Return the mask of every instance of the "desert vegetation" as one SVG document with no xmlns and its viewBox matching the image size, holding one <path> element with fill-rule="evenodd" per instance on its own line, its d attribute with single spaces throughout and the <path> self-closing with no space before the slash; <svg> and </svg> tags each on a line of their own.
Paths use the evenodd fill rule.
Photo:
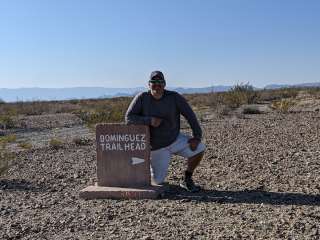
<svg viewBox="0 0 320 240">
<path fill-rule="evenodd" d="M 229 92 L 185 95 L 198 116 L 204 132 L 203 140 L 207 147 L 204 159 L 194 175 L 195 181 L 205 188 L 201 193 L 191 194 L 184 191 L 177 186 L 184 169 L 184 162 L 178 157 L 174 157 L 168 174 L 165 194 L 162 199 L 134 201 L 124 200 L 102 200 L 86 201 L 78 198 L 79 190 L 96 182 L 96 158 L 94 124 L 101 122 L 123 122 L 124 114 L 132 98 L 128 97 L 109 99 L 95 99 L 60 101 L 43 101 L 10 103 L 0 102 L 0 239 L 161 239 L 269 239 L 320 239 L 319 213 L 320 199 L 319 171 L 320 113 L 320 88 L 300 88 L 269 90 L 256 90 L 248 84 L 240 84 L 233 87 Z M 188 126 L 182 118 L 182 131 L 191 132 Z"/>
</svg>

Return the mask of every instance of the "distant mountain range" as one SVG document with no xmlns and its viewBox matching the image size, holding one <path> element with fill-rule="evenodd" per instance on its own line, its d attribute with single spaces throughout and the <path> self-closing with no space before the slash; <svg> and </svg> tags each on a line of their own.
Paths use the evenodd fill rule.
<svg viewBox="0 0 320 240">
<path fill-rule="evenodd" d="M 75 87 L 73 88 L 18 88 L 16 89 L 0 88 L 0 99 L 6 102 L 26 101 L 47 100 L 63 100 L 78 99 L 101 98 L 108 98 L 124 96 L 133 96 L 139 92 L 147 90 L 147 89 L 143 87 L 131 88 L 114 88 L 92 87 Z M 215 86 L 199 88 L 168 88 L 169 90 L 173 90 L 183 94 L 198 93 L 221 92 L 230 90 L 233 86 Z M 266 85 L 263 89 L 275 89 L 291 87 L 320 87 L 320 82 L 316 82 L 314 83 L 307 83 L 291 85 L 283 84 L 279 84 Z"/>
<path fill-rule="evenodd" d="M 6 102 L 26 101 L 49 100 L 62 100 L 79 99 L 102 98 L 108 98 L 124 96 L 133 96 L 139 92 L 145 91 L 148 89 L 143 87 L 131 88 L 114 88 L 92 87 L 76 87 L 74 88 L 20 88 L 14 89 L 0 88 L 0 99 Z M 170 90 L 174 90 L 181 93 L 202 93 L 228 91 L 231 87 L 229 86 L 215 86 L 217 87 L 194 88 L 167 88 Z"/>
<path fill-rule="evenodd" d="M 286 84 L 275 84 L 267 85 L 263 88 L 266 89 L 278 89 L 282 88 L 297 87 L 320 87 L 320 82 L 315 82 L 313 83 L 306 83 L 290 85 Z"/>
</svg>

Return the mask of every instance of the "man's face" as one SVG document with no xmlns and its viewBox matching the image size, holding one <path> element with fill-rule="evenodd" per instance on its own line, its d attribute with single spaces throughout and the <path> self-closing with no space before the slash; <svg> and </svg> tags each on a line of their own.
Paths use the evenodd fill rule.
<svg viewBox="0 0 320 240">
<path fill-rule="evenodd" d="M 150 80 L 149 83 L 149 87 L 152 95 L 156 98 L 161 98 L 162 94 L 163 96 L 165 86 L 165 82 L 163 80 L 159 80 L 155 79 L 154 80 Z"/>
</svg>

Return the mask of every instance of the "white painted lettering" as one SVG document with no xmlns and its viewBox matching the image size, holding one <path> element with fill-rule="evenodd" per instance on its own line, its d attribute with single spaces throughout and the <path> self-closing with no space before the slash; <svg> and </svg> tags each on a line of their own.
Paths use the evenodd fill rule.
<svg viewBox="0 0 320 240">
<path fill-rule="evenodd" d="M 125 141 L 125 137 L 124 136 L 126 135 L 119 135 L 118 141 L 119 139 L 120 143 L 121 141 Z"/>
<path fill-rule="evenodd" d="M 124 146 L 125 151 L 129 151 L 130 147 L 130 143 L 125 143 Z"/>
<path fill-rule="evenodd" d="M 141 136 L 141 141 L 144 142 L 145 142 L 145 136 L 147 135 L 143 134 Z"/>
<path fill-rule="evenodd" d="M 102 151 L 105 151 L 105 147 L 104 149 L 105 145 L 106 144 L 102 143 L 100 145 L 102 149 Z"/>
<path fill-rule="evenodd" d="M 111 150 L 111 147 L 109 143 L 104 144 L 106 145 L 105 148 L 106 146 L 106 150 Z"/>
<path fill-rule="evenodd" d="M 136 150 L 141 150 L 140 144 L 138 142 L 136 145 Z"/>
<path fill-rule="evenodd" d="M 141 143 L 141 150 L 145 150 L 146 149 L 146 145 L 143 141 L 143 143 Z"/>
</svg>

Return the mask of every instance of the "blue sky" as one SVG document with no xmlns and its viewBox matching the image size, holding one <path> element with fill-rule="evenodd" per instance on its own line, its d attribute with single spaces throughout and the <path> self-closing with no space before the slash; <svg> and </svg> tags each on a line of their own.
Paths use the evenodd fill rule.
<svg viewBox="0 0 320 240">
<path fill-rule="evenodd" d="M 37 87 L 72 87 L 81 86 L 126 87 L 145 86 L 151 71 L 158 69 L 165 73 L 168 86 L 193 87 L 201 87 L 215 85 L 231 85 L 245 81 L 258 87 L 274 83 L 289 83 L 320 82 L 320 1 L 302 0 L 173 0 L 82 0 L 0 0 L 0 88 Z"/>
</svg>

